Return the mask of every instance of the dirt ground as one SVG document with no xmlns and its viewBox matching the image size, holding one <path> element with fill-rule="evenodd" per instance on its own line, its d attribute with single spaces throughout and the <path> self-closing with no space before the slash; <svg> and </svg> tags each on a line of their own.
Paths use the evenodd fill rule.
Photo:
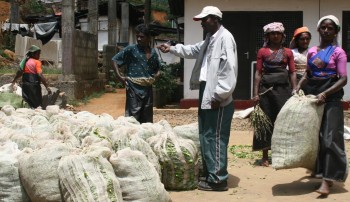
<svg viewBox="0 0 350 202">
<path fill-rule="evenodd" d="M 238 158 L 229 152 L 229 165 L 228 163 L 229 178 L 228 182 L 229 190 L 225 192 L 207 192 L 198 190 L 184 191 L 169 191 L 171 197 L 174 202 L 223 202 L 239 201 L 246 202 L 268 202 L 279 202 L 283 200 L 293 202 L 306 202 L 323 200 L 324 201 L 337 201 L 342 202 L 349 201 L 350 197 L 350 179 L 343 183 L 336 183 L 331 189 L 331 194 L 326 198 L 320 198 L 318 193 L 314 192 L 322 180 L 310 178 L 307 170 L 302 168 L 281 170 L 275 170 L 270 167 L 264 167 L 253 165 L 256 159 L 242 158 Z M 110 114 L 114 117 L 122 116 L 124 114 L 125 98 L 125 91 L 119 90 L 115 93 L 107 93 L 98 98 L 93 99 L 85 105 L 75 108 L 79 111 L 84 110 L 97 114 L 106 113 Z M 197 121 L 197 109 L 158 109 L 154 108 L 154 122 L 165 119 L 173 126 L 192 123 Z M 229 146 L 238 145 L 251 145 L 253 136 L 248 120 L 244 119 L 233 119 Z M 345 121 L 347 126 L 350 126 L 350 111 L 345 111 L 346 116 Z M 350 156 L 350 141 L 346 141 L 348 160 Z"/>
</svg>

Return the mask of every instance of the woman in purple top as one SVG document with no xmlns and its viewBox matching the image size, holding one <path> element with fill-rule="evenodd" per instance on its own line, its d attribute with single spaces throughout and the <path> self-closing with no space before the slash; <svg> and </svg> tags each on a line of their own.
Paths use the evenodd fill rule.
<svg viewBox="0 0 350 202">
<path fill-rule="evenodd" d="M 334 181 L 338 181 L 345 182 L 348 172 L 348 167 L 344 144 L 344 118 L 343 109 L 341 101 L 344 93 L 343 88 L 347 82 L 347 69 L 346 71 L 347 56 L 344 50 L 337 46 L 337 36 L 340 30 L 339 21 L 335 16 L 331 15 L 320 18 L 317 27 L 320 37 L 320 44 L 309 49 L 308 54 L 307 69 L 296 89 L 304 88 L 305 94 L 312 94 L 317 96 L 318 104 L 325 104 L 319 138 L 320 144 L 316 166 L 314 173 L 317 176 L 322 176 L 322 182 L 320 186 L 316 191 L 322 195 L 327 196 Z"/>
</svg>

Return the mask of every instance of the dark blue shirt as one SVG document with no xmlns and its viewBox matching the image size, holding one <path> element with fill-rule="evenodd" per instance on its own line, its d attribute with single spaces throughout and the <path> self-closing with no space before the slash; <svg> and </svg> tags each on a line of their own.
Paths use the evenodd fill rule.
<svg viewBox="0 0 350 202">
<path fill-rule="evenodd" d="M 154 75 L 158 72 L 160 67 L 160 63 L 159 58 L 154 48 L 151 49 L 151 55 L 149 59 L 147 61 L 146 53 L 143 47 L 142 47 L 138 45 L 129 45 L 122 50 L 113 57 L 112 60 L 116 62 L 119 66 L 126 65 L 126 71 L 125 73 L 127 77 L 134 78 L 149 78 L 154 77 Z"/>
</svg>

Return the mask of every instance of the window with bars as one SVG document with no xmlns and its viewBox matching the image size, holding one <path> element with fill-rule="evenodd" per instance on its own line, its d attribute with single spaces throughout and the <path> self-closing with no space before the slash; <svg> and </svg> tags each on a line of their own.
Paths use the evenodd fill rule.
<svg viewBox="0 0 350 202">
<path fill-rule="evenodd" d="M 347 58 L 349 63 L 350 61 L 350 11 L 343 11 L 343 15 L 342 17 L 343 21 L 342 28 L 342 47 L 345 51 L 347 54 Z"/>
</svg>

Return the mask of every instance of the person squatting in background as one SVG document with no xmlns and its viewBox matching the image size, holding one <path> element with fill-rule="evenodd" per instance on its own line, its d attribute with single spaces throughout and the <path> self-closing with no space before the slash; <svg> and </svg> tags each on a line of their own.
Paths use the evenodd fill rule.
<svg viewBox="0 0 350 202">
<path fill-rule="evenodd" d="M 268 151 L 271 147 L 271 141 L 273 130 L 273 125 L 279 112 L 284 104 L 291 96 L 292 90 L 296 88 L 296 77 L 293 53 L 289 48 L 282 47 L 285 40 L 284 28 L 282 23 L 278 22 L 274 22 L 263 26 L 264 36 L 264 43 L 262 48 L 258 50 L 255 78 L 254 89 L 253 93 L 254 93 L 253 101 L 257 104 L 259 104 L 264 113 L 268 116 L 272 124 L 263 137 L 258 137 L 258 135 L 254 134 L 253 143 L 253 150 L 255 151 L 262 150 L 263 156 L 260 164 L 263 166 L 269 166 L 269 162 Z"/>
</svg>

